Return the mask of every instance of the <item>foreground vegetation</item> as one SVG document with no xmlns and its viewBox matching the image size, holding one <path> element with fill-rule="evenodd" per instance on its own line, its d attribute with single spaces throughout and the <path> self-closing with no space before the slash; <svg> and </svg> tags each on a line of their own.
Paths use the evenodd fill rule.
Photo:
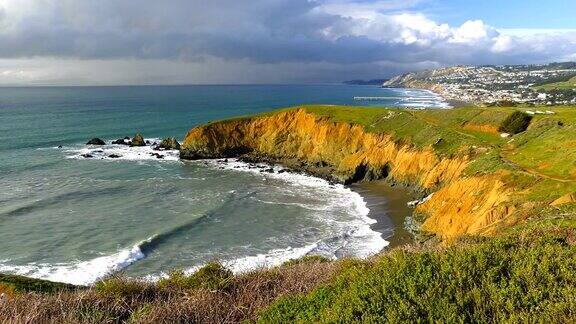
<svg viewBox="0 0 576 324">
<path fill-rule="evenodd" d="M 370 262 L 343 262 L 341 271 L 332 281 L 308 294 L 280 300 L 261 313 L 261 322 L 368 322 L 372 323 L 427 322 L 571 322 L 576 318 L 576 263 L 575 231 L 557 228 L 542 228 L 515 235 L 508 235 L 491 240 L 479 239 L 479 243 L 462 242 L 447 249 L 412 251 L 404 249 L 391 252 Z"/>
<path fill-rule="evenodd" d="M 368 260 L 350 260 L 330 261 L 315 256 L 292 261 L 282 266 L 234 275 L 219 263 L 212 263 L 190 276 L 176 270 L 169 278 L 152 283 L 116 277 L 98 283 L 92 287 L 75 287 L 13 276 L 0 276 L 0 319 L 23 322 L 238 322 L 246 320 L 264 322 L 568 322 L 573 322 L 576 317 L 576 200 L 576 109 L 572 107 L 541 107 L 542 113 L 531 115 L 538 108 L 530 107 L 469 108 L 425 111 L 354 107 L 306 106 L 306 110 L 330 121 L 361 125 L 368 132 L 389 134 L 394 140 L 418 148 L 432 148 L 440 157 L 470 156 L 471 160 L 464 171 L 464 177 L 486 175 L 498 178 L 514 192 L 510 204 L 516 212 L 514 219 L 503 222 L 488 236 L 466 236 L 450 242 L 427 240 L 385 252 Z M 501 132 L 509 133 L 512 137 L 501 137 Z"/>
<path fill-rule="evenodd" d="M 211 263 L 192 276 L 186 276 L 179 272 L 175 272 L 168 278 L 156 283 L 134 280 L 121 277 L 115 277 L 98 283 L 93 287 L 74 290 L 62 290 L 50 293 L 40 291 L 17 293 L 2 299 L 0 303 L 0 321 L 7 320 L 20 323 L 43 323 L 47 322 L 64 323 L 74 323 L 78 322 L 93 323 L 138 322 L 150 323 L 197 322 L 208 323 L 237 322 L 247 319 L 256 320 L 258 312 L 282 296 L 292 296 L 307 292 L 329 280 L 338 269 L 338 264 L 315 258 L 311 258 L 289 264 L 280 268 L 256 271 L 242 275 L 234 276 L 218 263 Z"/>
</svg>

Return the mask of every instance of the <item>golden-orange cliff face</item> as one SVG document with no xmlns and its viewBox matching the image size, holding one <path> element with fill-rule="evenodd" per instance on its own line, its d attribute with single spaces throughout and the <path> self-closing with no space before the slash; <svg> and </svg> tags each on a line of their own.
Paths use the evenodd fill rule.
<svg viewBox="0 0 576 324">
<path fill-rule="evenodd" d="M 449 239 L 465 234 L 486 233 L 490 225 L 509 215 L 513 211 L 505 205 L 510 194 L 497 179 L 476 177 L 466 178 L 461 176 L 469 161 L 468 157 L 439 158 L 431 148 L 419 150 L 405 144 L 397 144 L 390 135 L 369 133 L 361 126 L 344 123 L 335 123 L 300 109 L 277 113 L 269 116 L 225 121 L 198 127 L 189 131 L 181 147 L 181 157 L 185 159 L 232 157 L 248 153 L 253 156 L 260 156 L 278 160 L 289 159 L 301 161 L 307 166 L 326 165 L 335 179 L 347 183 L 367 179 L 375 179 L 389 177 L 395 181 L 412 184 L 428 191 L 436 191 L 432 198 L 417 208 L 417 213 L 427 216 L 423 229 Z"/>
</svg>

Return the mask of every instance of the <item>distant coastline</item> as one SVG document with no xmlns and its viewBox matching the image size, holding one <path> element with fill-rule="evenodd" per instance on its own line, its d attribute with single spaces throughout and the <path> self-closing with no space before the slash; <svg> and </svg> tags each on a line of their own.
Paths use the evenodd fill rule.
<svg viewBox="0 0 576 324">
<path fill-rule="evenodd" d="M 418 90 L 424 90 L 429 91 L 439 96 L 453 108 L 472 106 L 478 105 L 476 103 L 469 101 L 457 99 L 445 93 L 445 89 L 438 84 L 423 82 L 413 85 L 409 83 L 405 84 L 400 84 L 395 82 L 395 78 L 391 79 L 382 79 L 360 80 L 362 79 L 345 81 L 342 83 L 347 85 L 370 86 L 378 86 L 382 88 L 393 89 L 398 89 L 402 88 Z"/>
<path fill-rule="evenodd" d="M 390 79 L 379 79 L 363 80 L 357 79 L 359 80 L 354 80 L 344 81 L 343 84 L 350 85 L 370 85 L 381 86 Z"/>
<path fill-rule="evenodd" d="M 459 66 L 409 73 L 396 76 L 383 83 L 382 87 L 393 88 L 414 88 L 431 90 L 449 100 L 461 101 L 478 106 L 490 106 L 522 104 L 545 105 L 564 105 L 576 103 L 576 93 L 574 83 L 576 76 L 576 63 L 572 62 L 541 65 L 481 66 Z"/>
<path fill-rule="evenodd" d="M 429 91 L 439 96 L 450 105 L 450 107 L 454 108 L 470 106 L 478 106 L 478 103 L 461 99 L 457 99 L 450 95 L 446 93 L 446 90 L 440 85 L 428 82 L 403 82 L 399 83 L 392 79 L 381 84 L 382 88 L 394 89 L 395 88 L 402 88 Z"/>
</svg>

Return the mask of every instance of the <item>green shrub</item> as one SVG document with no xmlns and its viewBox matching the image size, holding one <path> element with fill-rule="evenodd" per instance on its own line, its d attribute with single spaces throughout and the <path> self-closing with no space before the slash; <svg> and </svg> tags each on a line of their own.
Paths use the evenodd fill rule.
<svg viewBox="0 0 576 324">
<path fill-rule="evenodd" d="M 574 233 L 547 231 L 537 231 L 528 235 L 508 236 L 465 247 L 454 247 L 441 251 L 416 252 L 396 251 L 381 257 L 372 263 L 368 261 L 344 264 L 340 273 L 332 282 L 316 289 L 309 294 L 281 299 L 260 313 L 260 322 L 394 322 L 537 322 L 571 322 L 576 311 L 576 247 L 572 244 Z"/>
<path fill-rule="evenodd" d="M 81 287 L 63 283 L 57 283 L 39 279 L 35 279 L 21 276 L 15 275 L 0 274 L 0 286 L 4 287 L 3 290 L 11 290 L 15 292 L 32 292 L 49 293 L 53 293 L 61 291 L 69 291 L 81 288 Z"/>
<path fill-rule="evenodd" d="M 196 272 L 189 276 L 185 275 L 183 271 L 173 271 L 168 278 L 163 279 L 158 282 L 158 287 L 166 289 L 197 289 L 201 288 L 211 290 L 226 290 L 229 286 L 233 275 L 232 271 L 226 268 L 220 262 L 210 262 Z"/>
<path fill-rule="evenodd" d="M 97 282 L 95 286 L 95 290 L 101 295 L 109 297 L 124 298 L 124 297 L 139 296 L 145 295 L 149 287 L 146 283 L 136 280 L 126 279 L 128 278 L 117 277 Z"/>
<path fill-rule="evenodd" d="M 505 120 L 503 120 L 499 127 L 498 131 L 511 134 L 517 134 L 525 131 L 528 127 L 532 119 L 532 116 L 528 114 L 521 111 L 515 111 L 508 116 Z"/>
</svg>

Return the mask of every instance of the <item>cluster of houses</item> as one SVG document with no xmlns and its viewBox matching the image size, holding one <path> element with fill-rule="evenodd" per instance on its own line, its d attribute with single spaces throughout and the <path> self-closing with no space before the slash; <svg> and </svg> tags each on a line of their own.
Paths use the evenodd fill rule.
<svg viewBox="0 0 576 324">
<path fill-rule="evenodd" d="M 463 101 L 481 104 L 488 104 L 505 101 L 543 105 L 576 104 L 576 90 L 554 91 L 539 90 L 538 85 L 560 81 L 571 77 L 576 76 L 576 63 L 557 63 L 548 65 L 521 65 L 499 66 L 459 66 L 409 74 L 392 80 L 396 83 L 387 86 L 401 86 L 406 83 L 410 86 L 426 85 L 443 95 L 447 99 Z"/>
</svg>

